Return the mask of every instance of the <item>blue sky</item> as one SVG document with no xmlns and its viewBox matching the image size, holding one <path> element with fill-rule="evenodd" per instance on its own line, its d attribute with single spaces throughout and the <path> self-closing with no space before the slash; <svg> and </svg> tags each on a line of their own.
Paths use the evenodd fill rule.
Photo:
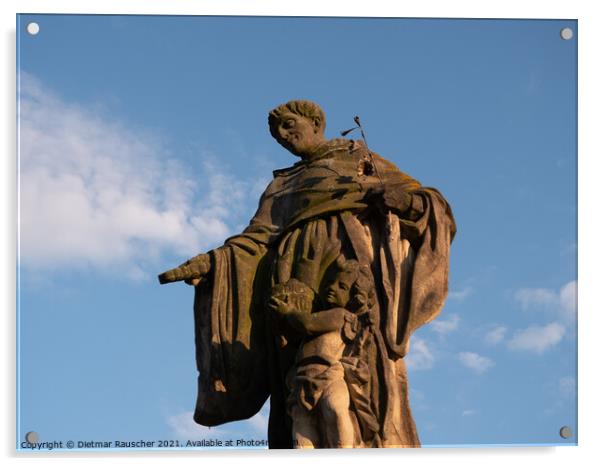
<svg viewBox="0 0 602 466">
<path fill-rule="evenodd" d="M 38 431 L 42 440 L 112 440 L 265 437 L 266 411 L 250 421 L 208 430 L 191 423 L 196 387 L 192 319 L 192 290 L 184 285 L 158 286 L 155 274 L 220 243 L 246 226 L 274 169 L 291 165 L 294 159 L 272 140 L 267 129 L 267 111 L 292 98 L 309 98 L 321 104 L 327 115 L 327 136 L 334 137 L 360 114 L 372 148 L 423 183 L 438 188 L 451 202 L 459 229 L 452 250 L 449 299 L 439 319 L 415 333 L 409 361 L 412 406 L 423 445 L 574 443 L 560 438 L 557 431 L 565 424 L 576 430 L 576 74 L 577 24 L 567 20 L 415 20 L 23 15 L 17 23 L 20 103 L 19 432 Z M 27 36 L 24 25 L 35 20 L 41 25 L 39 35 Z M 575 38 L 564 42 L 558 33 L 562 27 L 573 27 Z"/>
</svg>

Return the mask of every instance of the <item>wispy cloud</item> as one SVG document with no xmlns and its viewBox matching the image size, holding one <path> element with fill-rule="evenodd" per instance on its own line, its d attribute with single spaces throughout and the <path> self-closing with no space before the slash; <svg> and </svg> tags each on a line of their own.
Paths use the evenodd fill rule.
<svg viewBox="0 0 602 466">
<path fill-rule="evenodd" d="M 425 340 L 419 337 L 414 336 L 411 341 L 409 354 L 404 359 L 409 370 L 426 370 L 432 368 L 435 360 L 434 356 Z"/>
<path fill-rule="evenodd" d="M 446 320 L 438 319 L 434 320 L 429 324 L 429 328 L 434 331 L 440 334 L 447 334 L 456 330 L 459 326 L 460 318 L 457 314 L 451 314 Z"/>
<path fill-rule="evenodd" d="M 522 288 L 515 292 L 514 297 L 520 304 L 523 310 L 547 310 L 557 313 L 559 318 L 565 321 L 570 321 L 574 320 L 577 309 L 577 281 L 573 280 L 565 284 L 557 290 L 546 288 Z"/>
<path fill-rule="evenodd" d="M 448 299 L 452 300 L 461 301 L 465 300 L 466 298 L 472 294 L 474 290 L 471 286 L 467 286 L 460 290 L 453 290 L 448 293 Z"/>
<path fill-rule="evenodd" d="M 484 335 L 484 339 L 487 344 L 492 345 L 497 345 L 503 341 L 507 332 L 507 327 L 501 325 L 497 325 L 488 331 Z"/>
<path fill-rule="evenodd" d="M 515 299 L 519 302 L 523 310 L 529 310 L 542 311 L 555 320 L 545 325 L 533 325 L 527 328 L 515 331 L 512 337 L 507 343 L 508 348 L 512 350 L 529 351 L 540 354 L 560 343 L 566 333 L 567 328 L 572 328 L 575 321 L 577 309 L 577 281 L 573 280 L 568 282 L 557 290 L 549 288 L 522 288 L 514 294 Z"/>
<path fill-rule="evenodd" d="M 459 361 L 465 366 L 469 368 L 478 373 L 483 373 L 495 365 L 495 363 L 489 358 L 478 354 L 473 352 L 462 352 L 458 354 Z"/>
<path fill-rule="evenodd" d="M 508 348 L 514 350 L 531 351 L 540 354 L 559 343 L 562 339 L 565 333 L 565 327 L 556 322 L 543 326 L 532 326 L 515 332 L 512 337 L 508 342 Z"/>
<path fill-rule="evenodd" d="M 557 293 L 553 290 L 545 288 L 524 288 L 519 290 L 514 294 L 515 298 L 521 305 L 522 309 L 528 309 L 538 307 L 552 306 L 557 304 L 559 299 Z"/>
<path fill-rule="evenodd" d="M 560 379 L 558 384 L 559 390 L 562 396 L 569 398 L 576 396 L 576 379 L 572 376 L 567 376 Z"/>
<path fill-rule="evenodd" d="M 577 311 L 577 281 L 571 281 L 562 287 L 559 292 L 559 296 L 561 308 L 570 316 L 573 317 Z"/>
<path fill-rule="evenodd" d="M 249 424 L 251 431 L 256 435 L 260 436 L 262 435 L 267 436 L 269 417 L 269 402 L 266 402 L 263 408 L 253 417 L 247 421 Z"/>
<path fill-rule="evenodd" d="M 472 409 L 466 409 L 468 410 L 463 410 L 461 414 L 462 417 L 466 417 L 475 415 L 477 412 L 476 410 Z"/>
<path fill-rule="evenodd" d="M 195 174 L 172 157 L 160 139 L 148 132 L 120 123 L 99 112 L 63 100 L 30 75 L 22 72 L 20 79 L 20 257 L 22 265 L 34 268 L 52 268 L 81 265 L 121 270 L 117 275 L 141 278 L 144 274 L 144 264 L 168 251 L 187 258 L 224 239 L 232 233 L 230 226 L 234 215 L 252 187 L 221 171 L 218 165 L 206 156 L 202 173 Z"/>
<path fill-rule="evenodd" d="M 428 403 L 424 393 L 419 390 L 414 388 L 410 388 L 409 396 L 411 401 L 412 410 L 421 411 L 425 411 L 431 409 Z"/>
<path fill-rule="evenodd" d="M 225 427 L 211 428 L 199 425 L 193 419 L 193 412 L 187 411 L 168 417 L 167 422 L 169 426 L 178 438 L 184 440 L 193 440 L 209 438 L 218 438 L 223 439 L 230 438 L 231 434 L 226 425 Z"/>
<path fill-rule="evenodd" d="M 169 426 L 178 439 L 185 440 L 216 439 L 228 440 L 245 439 L 263 439 L 267 438 L 267 434 L 269 414 L 269 401 L 255 416 L 247 420 L 230 423 L 217 427 L 211 428 L 197 424 L 193 419 L 193 412 L 188 411 L 166 417 L 166 421 Z"/>
</svg>

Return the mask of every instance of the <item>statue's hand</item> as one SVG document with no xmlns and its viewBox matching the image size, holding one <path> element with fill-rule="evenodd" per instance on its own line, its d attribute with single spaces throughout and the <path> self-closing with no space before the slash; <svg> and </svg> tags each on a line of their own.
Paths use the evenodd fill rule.
<svg viewBox="0 0 602 466">
<path fill-rule="evenodd" d="M 293 305 L 282 300 L 275 296 L 272 296 L 268 302 L 268 307 L 271 311 L 281 315 L 285 315 L 290 313 L 294 311 Z"/>
<path fill-rule="evenodd" d="M 395 184 L 381 185 L 383 184 L 372 187 L 368 190 L 365 197 L 366 202 L 371 205 L 375 205 L 384 211 L 391 210 L 402 214 L 410 208 L 412 203 L 412 194 L 409 193 L 400 186 Z"/>
<path fill-rule="evenodd" d="M 200 254 L 187 261 L 176 268 L 166 271 L 158 276 L 159 282 L 163 284 L 179 281 L 184 281 L 190 285 L 196 285 L 209 273 L 211 266 L 210 256 L 207 254 Z"/>
<path fill-rule="evenodd" d="M 404 213 L 411 207 L 412 199 L 412 195 L 399 187 L 395 187 L 395 185 L 385 188 L 383 196 L 384 205 L 388 208 L 396 211 L 400 213 Z"/>
</svg>

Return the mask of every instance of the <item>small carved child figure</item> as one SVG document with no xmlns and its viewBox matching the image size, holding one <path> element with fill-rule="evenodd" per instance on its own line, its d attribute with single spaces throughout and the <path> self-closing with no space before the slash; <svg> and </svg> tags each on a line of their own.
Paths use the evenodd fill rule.
<svg viewBox="0 0 602 466">
<path fill-rule="evenodd" d="M 358 326 L 357 312 L 366 311 L 366 292 L 357 286 L 361 269 L 359 263 L 340 256 L 337 260 L 337 275 L 326 291 L 325 301 L 328 309 L 311 312 L 315 294 L 307 285 L 295 279 L 275 286 L 272 290 L 269 308 L 288 323 L 290 327 L 304 338 L 297 354 L 296 363 L 287 376 L 287 383 L 291 392 L 289 400 L 289 411 L 293 420 L 293 439 L 297 448 L 313 448 L 317 446 L 336 448 L 357 446 L 354 424 L 350 414 L 350 393 L 344 378 L 345 372 L 341 361 L 347 346 L 355 337 Z"/>
</svg>

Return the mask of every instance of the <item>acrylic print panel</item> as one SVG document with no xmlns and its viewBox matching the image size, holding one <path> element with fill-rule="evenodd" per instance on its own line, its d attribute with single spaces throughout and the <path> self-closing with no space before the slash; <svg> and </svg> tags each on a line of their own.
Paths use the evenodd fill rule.
<svg viewBox="0 0 602 466">
<path fill-rule="evenodd" d="M 17 17 L 19 201 L 17 448 L 21 451 L 143 449 L 267 448 L 269 402 L 250 419 L 209 428 L 193 422 L 197 385 L 192 287 L 179 283 L 160 287 L 156 275 L 199 253 L 214 249 L 247 226 L 275 170 L 293 165 L 295 158 L 271 138 L 266 119 L 269 110 L 292 99 L 309 99 L 321 105 L 326 115 L 326 138 L 338 138 L 359 114 L 370 148 L 425 185 L 437 188 L 451 205 L 458 229 L 451 248 L 449 292 L 440 316 L 412 334 L 407 357 L 410 405 L 421 445 L 573 445 L 577 444 L 576 385 L 576 92 L 577 22 L 573 20 L 504 20 L 46 15 L 26 14 Z M 357 131 L 346 137 L 361 140 Z"/>
</svg>

